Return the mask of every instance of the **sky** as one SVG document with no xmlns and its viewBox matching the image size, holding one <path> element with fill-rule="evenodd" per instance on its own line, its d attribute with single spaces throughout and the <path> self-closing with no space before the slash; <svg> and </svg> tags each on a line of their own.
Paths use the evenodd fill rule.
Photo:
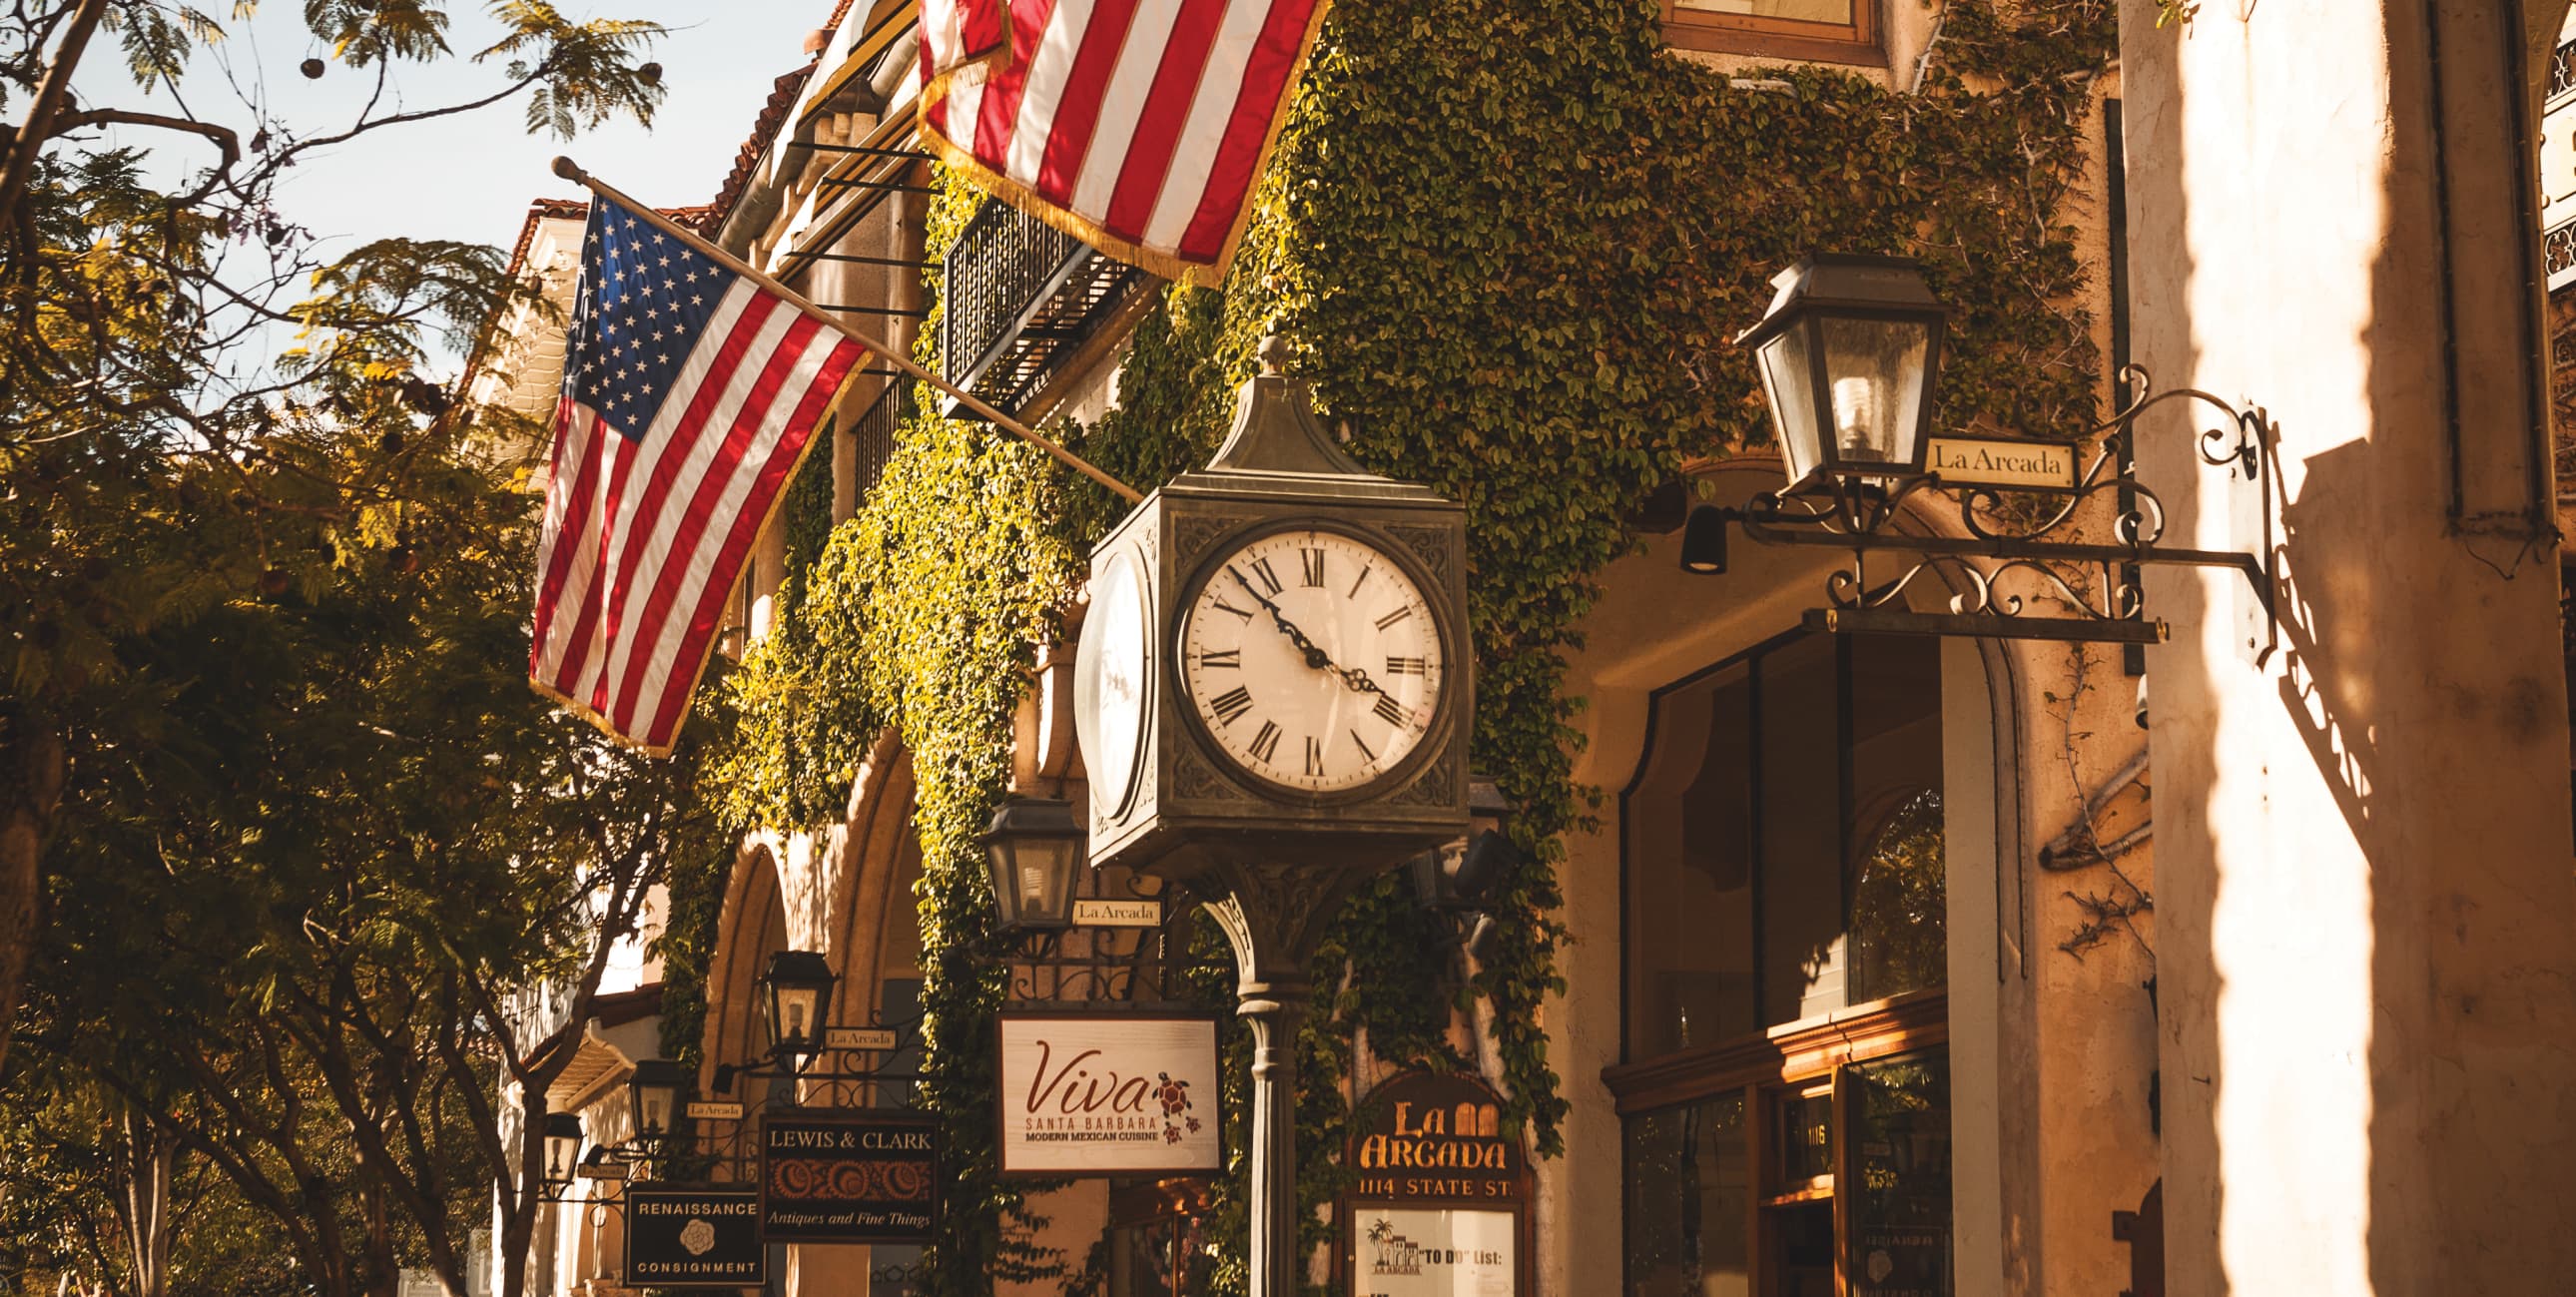
<svg viewBox="0 0 2576 1297">
<path fill-rule="evenodd" d="M 324 259 L 375 238 L 397 236 L 511 245 L 532 199 L 587 195 L 547 169 L 554 155 L 569 154 L 599 178 L 659 207 L 702 204 L 714 198 L 778 76 L 805 65 L 805 36 L 831 17 L 832 0 L 558 0 L 567 16 L 646 19 L 673 29 L 649 55 L 663 64 L 666 97 L 650 130 L 624 121 L 571 140 L 525 132 L 523 95 L 472 113 L 386 128 L 308 159 L 280 187 L 278 216 L 312 231 Z M 300 0 L 268 0 L 219 50 L 200 51 L 180 89 L 198 116 L 237 125 L 248 138 L 258 102 L 300 136 L 336 133 L 356 117 L 376 77 L 333 61 L 302 25 Z M 478 98 L 506 85 L 500 58 L 481 66 L 461 58 L 398 66 L 386 102 L 415 110 Z M 111 34 L 102 32 L 86 55 L 74 85 L 89 106 L 144 106 Z M 174 179 L 211 160 L 188 139 L 168 131 L 128 129 L 112 139 L 157 150 Z M 449 0 L 449 46 L 464 54 L 487 46 L 500 32 L 480 0 Z M 321 80 L 306 80 L 297 64 L 319 54 L 328 64 Z"/>
</svg>

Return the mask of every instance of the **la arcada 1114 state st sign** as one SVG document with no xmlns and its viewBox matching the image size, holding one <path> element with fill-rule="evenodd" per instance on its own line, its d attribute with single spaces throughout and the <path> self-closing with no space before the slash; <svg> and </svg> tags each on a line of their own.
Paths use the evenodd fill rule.
<svg viewBox="0 0 2576 1297">
<path fill-rule="evenodd" d="M 1351 1292 L 1361 1297 L 1509 1297 L 1529 1291 L 1528 1180 L 1520 1139 L 1502 1129 L 1500 1097 L 1479 1079 L 1463 1076 L 1411 1072 L 1373 1089 L 1355 1115 L 1347 1158 L 1355 1177 L 1342 1205 L 1342 1254 Z"/>
</svg>

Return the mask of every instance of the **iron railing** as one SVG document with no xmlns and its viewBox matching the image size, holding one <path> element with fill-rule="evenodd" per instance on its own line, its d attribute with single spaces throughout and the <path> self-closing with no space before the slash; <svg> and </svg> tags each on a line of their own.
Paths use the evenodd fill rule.
<svg viewBox="0 0 2576 1297">
<path fill-rule="evenodd" d="M 987 199 L 953 243 L 943 265 L 944 308 L 940 339 L 944 378 L 1008 413 L 1017 413 L 1147 279 L 1142 274 L 1005 203 Z"/>
<path fill-rule="evenodd" d="M 900 427 L 914 413 L 916 384 L 908 378 L 897 378 L 889 384 L 852 426 L 856 455 L 856 499 L 865 503 L 881 480 L 894 452 Z"/>
<path fill-rule="evenodd" d="M 2576 40 L 2556 46 L 2552 59 L 2547 97 L 2553 98 L 2576 89 Z"/>
</svg>

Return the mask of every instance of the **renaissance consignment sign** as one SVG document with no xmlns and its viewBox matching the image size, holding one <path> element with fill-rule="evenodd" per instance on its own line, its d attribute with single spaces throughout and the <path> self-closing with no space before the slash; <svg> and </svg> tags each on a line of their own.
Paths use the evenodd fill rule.
<svg viewBox="0 0 2576 1297">
<path fill-rule="evenodd" d="M 1000 1021 L 998 1104 L 1000 1163 L 1002 1174 L 1033 1176 L 1182 1175 L 1215 1172 L 1223 1168 L 1217 1098 L 1221 1087 L 1214 1018 L 1207 1016 L 1004 1013 Z"/>
<path fill-rule="evenodd" d="M 748 1190 L 664 1188 L 638 1182 L 629 1186 L 624 1193 L 626 1256 L 624 1286 L 756 1288 L 766 1283 L 765 1251 L 756 1227 L 760 1203 L 758 1194 Z"/>
<path fill-rule="evenodd" d="M 938 1215 L 939 1135 L 932 1121 L 914 1114 L 857 1110 L 798 1110 L 767 1115 L 760 1130 L 761 1173 L 758 1222 L 761 1238 L 772 1242 L 921 1244 L 929 1241 Z"/>
</svg>

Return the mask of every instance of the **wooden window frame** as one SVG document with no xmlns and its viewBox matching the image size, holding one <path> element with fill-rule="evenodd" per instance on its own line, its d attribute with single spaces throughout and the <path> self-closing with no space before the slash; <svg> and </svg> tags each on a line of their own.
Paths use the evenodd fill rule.
<svg viewBox="0 0 2576 1297">
<path fill-rule="evenodd" d="M 1614 1112 L 1622 1118 L 1704 1099 L 1752 1085 L 1783 1085 L 1812 1081 L 1842 1066 L 1904 1054 L 1949 1042 L 1945 989 L 1927 989 L 1858 1005 L 1816 1018 L 1775 1027 L 1757 1035 L 1605 1068 L 1601 1076 L 1614 1098 Z"/>
<path fill-rule="evenodd" d="M 1884 67 L 1888 59 L 1882 42 L 1878 10 L 1882 0 L 1853 0 L 1853 22 L 1833 23 L 1683 10 L 1674 0 L 1662 0 L 1662 28 L 1667 43 L 1677 48 L 1782 59 Z"/>
<path fill-rule="evenodd" d="M 1775 1287 L 1777 1256 L 1766 1242 L 1765 1213 L 1802 1201 L 1829 1201 L 1832 1214 L 1834 1292 L 1851 1294 L 1851 1185 L 1856 1183 L 1852 1124 L 1855 1103 L 1849 1074 L 1855 1065 L 1949 1047 L 1946 990 L 1924 990 L 1857 1006 L 1835 1014 L 1774 1028 L 1760 1035 L 1603 1070 L 1619 1118 L 1629 1117 L 1732 1094 L 1741 1095 L 1748 1171 L 1745 1237 L 1753 1293 L 1769 1293 Z M 1782 1194 L 1779 1106 L 1782 1099 L 1822 1087 L 1830 1086 L 1831 1171 L 1798 1190 Z M 1623 1223 L 1622 1291 L 1631 1280 Z"/>
</svg>

